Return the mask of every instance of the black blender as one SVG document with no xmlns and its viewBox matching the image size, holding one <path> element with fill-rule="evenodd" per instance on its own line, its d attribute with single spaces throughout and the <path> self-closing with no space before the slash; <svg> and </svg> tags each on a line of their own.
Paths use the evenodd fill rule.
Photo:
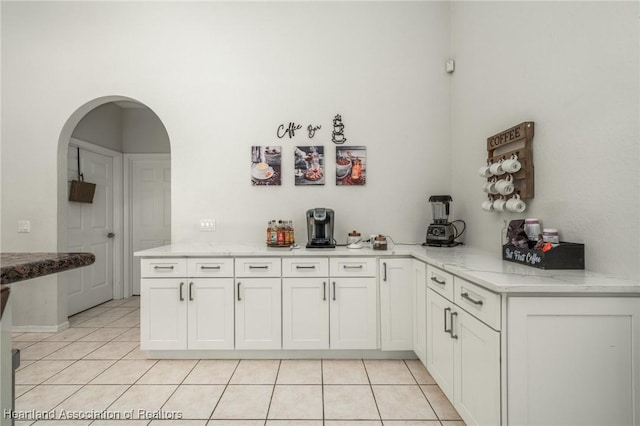
<svg viewBox="0 0 640 426">
<path fill-rule="evenodd" d="M 450 202 L 452 202 L 452 197 L 448 195 L 434 195 L 429 198 L 432 208 L 433 222 L 428 226 L 426 236 L 426 241 L 423 245 L 443 247 L 452 247 L 462 243 L 455 241 L 464 231 L 464 221 L 458 220 L 451 222 L 447 221 L 450 211 Z M 462 231 L 459 233 L 457 228 L 453 223 L 460 222 L 463 226 Z"/>
</svg>

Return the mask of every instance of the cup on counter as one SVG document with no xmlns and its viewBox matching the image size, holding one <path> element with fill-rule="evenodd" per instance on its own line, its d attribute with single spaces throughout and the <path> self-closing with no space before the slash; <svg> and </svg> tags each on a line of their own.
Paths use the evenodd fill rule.
<svg viewBox="0 0 640 426">
<path fill-rule="evenodd" d="M 505 206 L 508 211 L 520 213 L 524 212 L 526 209 L 526 204 L 522 199 L 521 201 L 520 196 L 519 194 L 515 194 L 514 196 L 507 201 Z"/>
<path fill-rule="evenodd" d="M 479 177 L 480 176 L 484 178 L 487 178 L 491 176 L 492 176 L 492 174 L 490 170 L 490 165 L 486 165 L 482 167 L 478 170 Z"/>
<path fill-rule="evenodd" d="M 501 165 L 501 168 L 504 172 L 512 174 L 512 173 L 516 173 L 520 170 L 522 166 L 518 159 L 517 155 L 513 154 L 510 158 L 503 161 Z"/>
<path fill-rule="evenodd" d="M 513 182 L 513 178 L 510 174 L 507 178 L 497 181 L 495 185 L 496 192 L 502 195 L 508 195 L 514 192 L 515 187 L 514 186 Z"/>
<path fill-rule="evenodd" d="M 502 168 L 502 164 L 503 160 L 499 160 L 501 161 L 491 164 L 490 169 L 491 174 L 495 176 L 499 176 L 505 173 L 503 169 Z"/>
<path fill-rule="evenodd" d="M 494 210 L 494 208 L 493 201 L 489 199 L 490 200 L 487 200 L 483 201 L 481 206 L 483 210 L 489 212 L 493 212 Z"/>
<path fill-rule="evenodd" d="M 505 208 L 507 200 L 503 197 L 500 198 L 493 201 L 493 206 L 494 210 L 502 212 L 503 211 L 505 211 Z"/>
</svg>

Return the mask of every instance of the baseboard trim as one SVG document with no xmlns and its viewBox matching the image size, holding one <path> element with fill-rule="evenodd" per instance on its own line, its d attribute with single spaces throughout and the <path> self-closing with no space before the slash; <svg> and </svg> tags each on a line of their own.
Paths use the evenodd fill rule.
<svg viewBox="0 0 640 426">
<path fill-rule="evenodd" d="M 392 351 L 370 350 L 230 350 L 226 351 L 204 350 L 146 350 L 147 359 L 373 359 L 418 359 L 413 351 Z"/>
<path fill-rule="evenodd" d="M 51 326 L 41 326 L 37 325 L 33 326 L 32 325 L 26 326 L 22 326 L 12 325 L 12 332 L 16 333 L 19 332 L 59 332 L 69 328 L 70 322 L 66 321 L 60 324 Z"/>
</svg>

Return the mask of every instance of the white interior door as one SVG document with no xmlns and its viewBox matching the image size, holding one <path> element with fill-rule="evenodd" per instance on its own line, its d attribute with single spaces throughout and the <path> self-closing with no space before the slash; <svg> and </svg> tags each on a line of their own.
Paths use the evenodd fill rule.
<svg viewBox="0 0 640 426">
<path fill-rule="evenodd" d="M 114 197 L 113 192 L 113 158 L 80 148 L 80 165 L 85 181 L 96 184 L 93 203 L 68 202 L 68 250 L 72 252 L 80 251 L 93 253 L 97 259 L 93 265 L 68 272 L 68 314 L 71 315 L 112 299 L 114 290 L 113 286 L 114 256 L 113 238 L 107 237 L 113 230 Z M 78 147 L 70 145 L 68 151 L 68 181 L 78 180 Z"/>
<path fill-rule="evenodd" d="M 171 164 L 169 155 L 158 155 L 150 158 L 130 158 L 129 167 L 129 174 L 130 188 L 129 197 L 130 215 L 129 219 L 130 239 L 129 262 L 131 274 L 130 278 L 132 295 L 140 295 L 140 260 L 133 257 L 133 253 L 137 251 L 170 244 L 171 232 Z"/>
</svg>

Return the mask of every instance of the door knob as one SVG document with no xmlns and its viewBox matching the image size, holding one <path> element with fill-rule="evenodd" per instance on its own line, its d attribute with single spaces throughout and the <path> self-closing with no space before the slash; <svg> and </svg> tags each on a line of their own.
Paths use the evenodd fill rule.
<svg viewBox="0 0 640 426">
<path fill-rule="evenodd" d="M 115 236 L 116 235 L 112 232 L 109 232 L 107 235 L 108 238 L 114 238 Z"/>
</svg>

